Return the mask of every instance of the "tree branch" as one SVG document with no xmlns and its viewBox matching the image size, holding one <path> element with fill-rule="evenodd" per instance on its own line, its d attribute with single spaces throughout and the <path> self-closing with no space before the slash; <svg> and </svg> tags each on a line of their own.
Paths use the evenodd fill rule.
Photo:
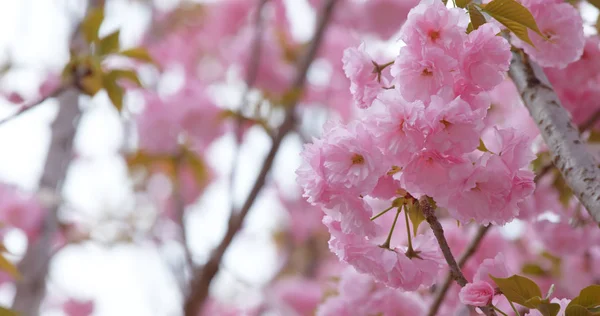
<svg viewBox="0 0 600 316">
<path fill-rule="evenodd" d="M 463 288 L 468 282 L 455 259 L 445 238 L 443 228 L 435 214 L 435 207 L 430 203 L 430 197 L 424 196 L 419 199 L 419 204 L 427 222 L 428 222 L 441 249 L 445 259 L 450 269 L 450 277 L 456 281 Z M 490 316 L 496 314 L 490 306 L 486 307 L 480 307 L 484 314 Z M 468 248 L 465 253 L 474 252 L 475 250 L 475 246 L 472 250 Z M 468 257 L 464 257 L 464 261 L 466 261 Z"/>
<path fill-rule="evenodd" d="M 294 110 L 297 102 L 297 98 L 293 98 L 289 103 L 284 105 L 287 110 L 285 119 L 273 141 L 271 148 L 264 162 L 259 174 L 247 199 L 239 212 L 232 213 L 230 217 L 226 234 L 221 242 L 202 269 L 194 275 L 191 285 L 191 293 L 187 298 L 184 308 L 186 316 L 197 316 L 201 310 L 205 300 L 208 296 L 210 284 L 217 273 L 221 262 L 226 251 L 241 227 L 245 218 L 266 182 L 266 178 L 273 164 L 276 155 L 283 139 L 294 128 Z M 292 87 L 293 91 L 303 91 L 306 80 L 306 75 L 311 64 L 315 57 L 323 37 L 337 0 L 327 0 L 324 5 L 319 20 L 316 31 L 305 56 L 299 65 L 298 72 Z"/>
<path fill-rule="evenodd" d="M 600 224 L 600 171 L 594 158 L 587 150 L 586 146 L 580 137 L 579 129 L 572 123 L 570 113 L 562 107 L 561 103 L 541 69 L 528 59 L 527 55 L 521 51 L 513 51 L 509 74 L 521 95 L 524 103 L 538 127 L 543 138 L 549 148 L 554 165 L 559 169 L 565 181 L 596 222 Z M 539 70 L 534 72 L 534 66 Z"/>
<path fill-rule="evenodd" d="M 458 267 L 462 269 L 468 260 L 476 251 L 481 242 L 491 226 L 492 225 L 486 226 L 480 226 L 476 234 L 471 241 L 461 256 L 458 261 Z M 435 316 L 445 298 L 446 294 L 449 289 L 453 279 L 452 275 L 453 274 L 449 272 L 446 277 L 442 286 L 436 293 L 434 300 L 431 306 L 429 311 L 428 316 Z"/>
<path fill-rule="evenodd" d="M 234 196 L 235 188 L 235 176 L 237 173 L 237 169 L 241 144 L 242 142 L 242 135 L 241 131 L 244 120 L 242 113 L 244 108 L 248 102 L 248 94 L 253 87 L 258 76 L 258 72 L 261 59 L 262 45 L 262 40 L 264 31 L 263 14 L 263 9 L 269 0 L 259 0 L 254 23 L 254 37 L 251 45 L 251 55 L 248 61 L 246 77 L 245 80 L 246 86 L 241 98 L 241 102 L 237 111 L 236 120 L 234 128 L 235 145 L 230 171 L 229 186 L 231 209 L 232 214 L 235 210 Z"/>
<path fill-rule="evenodd" d="M 24 316 L 39 316 L 39 310 L 46 293 L 46 277 L 48 273 L 50 261 L 53 255 L 52 244 L 59 228 L 59 224 L 57 215 L 59 204 L 48 206 L 48 213 L 45 218 L 41 230 L 41 235 L 36 241 L 31 241 L 23 258 L 18 266 L 23 278 L 17 283 L 15 299 L 12 308 Z M 59 96 L 59 110 L 56 118 L 51 126 L 52 135 L 50 146 L 40 182 L 41 189 L 51 190 L 55 194 L 60 195 L 69 164 L 72 158 L 73 139 L 78 125 L 79 118 L 81 114 L 78 101 L 79 91 L 72 87 Z"/>
</svg>

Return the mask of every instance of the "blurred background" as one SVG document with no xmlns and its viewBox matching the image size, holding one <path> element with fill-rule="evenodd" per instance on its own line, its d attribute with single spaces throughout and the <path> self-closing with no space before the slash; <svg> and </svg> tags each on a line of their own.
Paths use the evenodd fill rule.
<svg viewBox="0 0 600 316">
<path fill-rule="evenodd" d="M 318 135 L 327 119 L 349 120 L 357 113 L 341 63 L 344 48 L 365 44 L 367 50 L 383 64 L 393 59 L 402 45 L 395 37 L 415 0 L 393 1 L 386 8 L 363 1 L 341 1 L 306 73 L 306 84 L 299 88 L 296 82 L 327 1 L 287 0 L 227 0 L 215 1 L 145 0 L 0 0 L 0 64 L 3 72 L 0 82 L 0 216 L 3 223 L 4 257 L 18 266 L 25 285 L 15 286 L 15 273 L 1 272 L 0 306 L 11 307 L 16 294 L 28 308 L 41 304 L 41 315 L 182 315 L 182 307 L 198 268 L 205 264 L 228 233 L 235 235 L 224 256 L 211 286 L 210 302 L 226 302 L 217 310 L 202 315 L 240 314 L 227 308 L 258 310 L 265 315 L 308 315 L 300 309 L 291 310 L 284 284 L 271 281 L 294 277 L 319 278 L 337 274 L 340 267 L 327 248 L 328 235 L 321 222 L 322 212 L 303 201 L 295 180 L 303 143 Z M 239 231 L 231 231 L 230 215 L 236 218 L 244 207 L 290 108 L 298 115 L 293 127 L 283 138 L 271 169 Z M 114 81 L 97 83 L 95 75 L 121 69 L 133 70 Z M 588 33 L 594 33 L 597 10 L 584 3 Z M 302 288 L 315 287 L 314 297 L 301 299 L 320 301 L 324 294 L 318 285 L 304 283 Z M 518 235 L 521 224 L 517 221 L 502 230 L 509 235 Z M 130 74 L 139 79 L 141 87 L 136 85 Z M 94 38 L 94 24 L 100 29 Z"/>
</svg>

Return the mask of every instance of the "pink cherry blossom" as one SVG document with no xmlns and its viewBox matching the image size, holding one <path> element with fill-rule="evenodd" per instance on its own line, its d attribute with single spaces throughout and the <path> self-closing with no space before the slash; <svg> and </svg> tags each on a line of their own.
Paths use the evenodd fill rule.
<svg viewBox="0 0 600 316">
<path fill-rule="evenodd" d="M 483 260 L 476 273 L 473 279 L 475 283 L 476 282 L 486 282 L 490 284 L 495 284 L 493 280 L 488 276 L 491 275 L 497 278 L 506 278 L 512 275 L 509 270 L 506 263 L 506 259 L 503 253 L 498 253 L 493 259 L 491 258 Z"/>
<path fill-rule="evenodd" d="M 477 281 L 479 282 L 470 283 L 466 285 L 461 289 L 459 294 L 460 300 L 463 304 L 475 306 L 485 306 L 491 302 L 493 298 L 495 291 L 493 286 L 486 282 L 482 281 Z"/>
<path fill-rule="evenodd" d="M 479 145 L 479 135 L 483 128 L 481 112 L 472 111 L 470 105 L 459 97 L 449 100 L 447 97 L 435 95 L 431 97 L 431 102 L 425 112 L 425 119 L 431 127 L 430 133 L 427 137 L 426 144 L 427 148 L 444 154 L 453 155 L 459 155 L 473 151 Z"/>
<path fill-rule="evenodd" d="M 371 237 L 376 235 L 379 231 L 379 225 L 378 225 L 369 219 L 373 214 L 371 207 L 363 199 L 356 197 L 347 197 L 338 201 L 337 200 L 333 207 L 328 209 L 324 209 L 324 212 L 335 220 L 340 222 L 341 226 L 341 231 L 345 234 L 356 234 L 360 236 L 366 236 Z"/>
<path fill-rule="evenodd" d="M 381 284 L 375 283 L 373 279 L 367 275 L 358 273 L 353 268 L 347 268 L 341 273 L 339 282 L 335 286 L 337 295 L 327 298 L 324 303 L 319 306 L 316 316 L 336 316 L 365 315 L 374 313 L 386 316 L 398 315 L 398 313 L 409 315 L 420 315 L 425 312 L 426 307 L 421 297 L 414 293 L 404 292 L 387 287 Z"/>
<path fill-rule="evenodd" d="M 274 307 L 284 314 L 303 315 L 307 315 L 312 313 L 320 302 L 323 295 L 321 286 L 318 282 L 298 277 L 288 277 L 276 281 L 270 289 L 268 294 L 273 302 Z"/>
<path fill-rule="evenodd" d="M 396 88 L 382 93 L 377 103 L 383 104 L 386 110 L 379 114 L 374 114 L 366 119 L 366 123 L 374 135 L 377 145 L 385 155 L 389 157 L 391 163 L 402 166 L 409 162 L 415 153 L 422 149 L 424 144 L 425 131 L 422 115 L 423 117 L 424 105 L 421 101 L 409 102 L 405 101 Z"/>
<path fill-rule="evenodd" d="M 377 70 L 373 60 L 365 51 L 364 43 L 357 48 L 350 47 L 346 49 L 342 60 L 344 65 L 343 69 L 346 75 L 350 80 L 350 90 L 358 107 L 363 109 L 370 107 L 377 96 L 382 90 L 381 76 L 377 72 Z"/>
<path fill-rule="evenodd" d="M 509 67 L 511 55 L 510 48 L 510 44 L 503 38 L 495 35 L 501 31 L 492 25 L 494 24 L 486 23 L 469 34 L 465 43 L 464 54 L 461 54 L 461 59 L 460 66 L 462 75 L 470 82 L 483 90 L 490 90 L 502 82 Z"/>
<path fill-rule="evenodd" d="M 363 123 L 356 121 L 346 126 L 329 124 L 321 141 L 317 139 L 313 145 L 306 145 L 306 150 L 302 153 L 303 163 L 297 172 L 298 182 L 305 190 L 304 194 L 308 197 L 310 203 L 328 203 L 332 196 L 343 194 L 366 194 L 373 190 L 380 176 L 387 171 L 387 167 L 381 164 L 383 156 L 380 150 L 375 146 L 372 134 L 368 131 Z"/>
<path fill-rule="evenodd" d="M 520 134 L 516 129 L 511 128 L 503 129 L 493 128 L 489 134 L 489 137 L 485 137 L 483 138 L 486 148 L 499 156 L 509 169 L 515 170 L 526 167 L 535 157 L 531 149 L 531 140 L 525 135 Z"/>
<path fill-rule="evenodd" d="M 513 36 L 513 45 L 524 49 L 527 54 L 540 65 L 544 67 L 552 67 L 563 68 L 580 58 L 582 54 L 585 42 L 583 30 L 583 22 L 581 16 L 575 7 L 567 3 L 548 3 L 545 1 L 542 3 L 532 2 L 528 7 L 534 17 L 540 31 L 547 39 L 543 38 L 535 32 L 528 30 L 530 38 L 535 47 L 524 42 Z"/>
<path fill-rule="evenodd" d="M 452 171 L 451 176 L 456 187 L 456 191 L 449 199 L 448 209 L 452 216 L 462 222 L 466 222 L 472 219 L 481 224 L 493 223 L 497 225 L 502 225 L 514 219 L 519 213 L 518 204 L 534 191 L 533 172 L 526 171 L 510 170 L 499 156 L 486 153 L 472 164 L 462 164 Z"/>
<path fill-rule="evenodd" d="M 413 194 L 425 194 L 431 196 L 437 201 L 441 201 L 453 193 L 456 188 L 447 185 L 451 182 L 450 171 L 457 166 L 465 163 L 463 159 L 451 156 L 443 155 L 438 152 L 425 150 L 420 152 L 404 167 L 400 177 L 403 187 Z"/>
<path fill-rule="evenodd" d="M 417 47 L 425 46 L 429 48 L 437 47 L 440 48 L 453 57 L 457 58 L 459 52 L 463 41 L 466 36 L 465 30 L 468 19 L 462 10 L 454 8 L 449 10 L 442 2 L 433 0 L 422 0 L 419 4 L 410 11 L 408 15 L 407 21 L 402 28 L 400 37 L 408 46 Z"/>
<path fill-rule="evenodd" d="M 41 228 L 46 211 L 37 199 L 29 194 L 23 192 L 12 186 L 0 184 L 0 222 L 6 225 L 22 230 L 29 239 L 29 242 L 33 242 L 37 238 L 40 233 Z"/>
<path fill-rule="evenodd" d="M 83 301 L 72 299 L 70 299 L 63 303 L 63 309 L 64 313 L 68 316 L 88 316 L 93 314 L 94 308 L 94 302 L 90 300 L 88 301 Z"/>
<path fill-rule="evenodd" d="M 399 55 L 391 69 L 391 74 L 395 78 L 393 82 L 399 89 L 403 98 L 409 101 L 413 101 L 420 100 L 424 102 L 428 102 L 431 95 L 435 95 L 444 87 L 453 85 L 453 73 L 456 69 L 458 65 L 457 60 L 447 55 L 442 49 L 435 47 L 412 48 L 407 46 L 402 48 Z"/>
</svg>

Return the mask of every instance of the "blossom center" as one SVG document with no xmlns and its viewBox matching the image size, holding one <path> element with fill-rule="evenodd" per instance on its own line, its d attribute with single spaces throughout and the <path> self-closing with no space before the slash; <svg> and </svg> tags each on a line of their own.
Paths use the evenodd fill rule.
<svg viewBox="0 0 600 316">
<path fill-rule="evenodd" d="M 353 165 L 360 164 L 364 164 L 365 160 L 363 156 L 359 154 L 355 154 L 351 157 L 352 163 Z"/>
<path fill-rule="evenodd" d="M 432 42 L 436 42 L 440 37 L 440 32 L 435 30 L 433 30 L 429 32 L 429 36 Z"/>
<path fill-rule="evenodd" d="M 428 76 L 426 77 L 433 76 L 433 72 L 429 69 L 428 68 L 424 68 L 421 74 L 423 76 Z"/>
<path fill-rule="evenodd" d="M 439 122 L 442 123 L 446 129 L 447 128 L 449 127 L 453 124 L 449 122 L 448 121 L 444 119 Z"/>
</svg>

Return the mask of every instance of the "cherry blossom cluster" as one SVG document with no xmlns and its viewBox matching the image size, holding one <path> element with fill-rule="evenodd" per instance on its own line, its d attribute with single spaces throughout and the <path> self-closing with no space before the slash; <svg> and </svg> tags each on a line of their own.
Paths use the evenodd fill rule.
<svg viewBox="0 0 600 316">
<path fill-rule="evenodd" d="M 297 172 L 299 181 L 309 202 L 323 206 L 327 215 L 324 220 L 331 233 L 330 248 L 344 261 L 391 287 L 414 291 L 421 285 L 430 286 L 443 261 L 435 240 L 429 234 L 418 234 L 406 248 L 399 246 L 381 247 L 387 232 L 377 221 L 370 220 L 374 213 L 366 198 L 389 200 L 395 197 L 406 197 L 410 200 L 426 194 L 434 199 L 438 207 L 447 209 L 451 216 L 464 223 L 473 220 L 480 224 L 505 224 L 519 215 L 519 204 L 534 191 L 533 173 L 526 169 L 533 158 L 529 138 L 514 129 L 485 125 L 484 121 L 490 103 L 486 93 L 502 82 L 509 65 L 511 55 L 509 42 L 497 35 L 499 29 L 489 23 L 467 34 L 463 9 L 449 9 L 439 1 L 423 1 L 411 10 L 399 35 L 405 44 L 393 64 L 378 65 L 367 53 L 364 45 L 346 50 L 343 60 L 345 72 L 351 83 L 351 91 L 358 106 L 365 109 L 363 118 L 344 125 L 334 121 L 327 123 L 322 137 L 305 146 L 302 156 L 304 162 Z"/>
</svg>

